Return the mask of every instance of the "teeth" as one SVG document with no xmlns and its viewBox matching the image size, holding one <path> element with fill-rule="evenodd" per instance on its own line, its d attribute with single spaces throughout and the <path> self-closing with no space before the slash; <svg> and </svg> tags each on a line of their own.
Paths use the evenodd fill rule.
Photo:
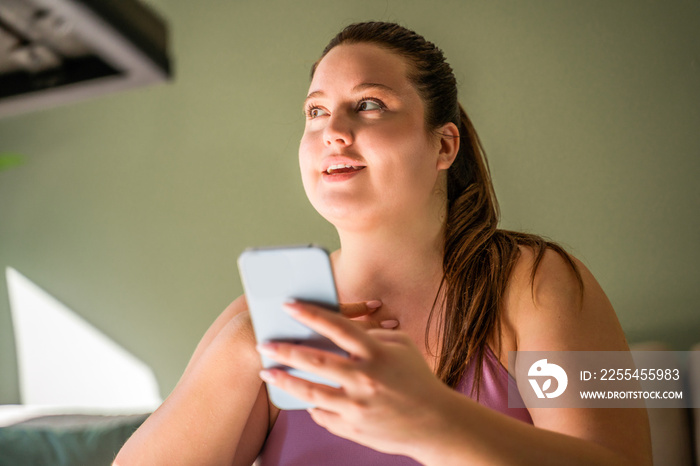
<svg viewBox="0 0 700 466">
<path fill-rule="evenodd" d="M 336 170 L 346 168 L 358 169 L 359 167 L 354 166 L 346 164 L 336 164 L 329 166 L 326 172 L 330 174 L 331 174 L 333 170 Z"/>
</svg>

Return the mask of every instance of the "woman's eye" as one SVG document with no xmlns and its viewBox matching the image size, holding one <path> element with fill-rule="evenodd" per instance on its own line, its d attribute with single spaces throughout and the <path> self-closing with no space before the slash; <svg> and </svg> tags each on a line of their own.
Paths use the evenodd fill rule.
<svg viewBox="0 0 700 466">
<path fill-rule="evenodd" d="M 382 110 L 384 107 L 381 103 L 373 100 L 363 100 L 359 103 L 358 107 L 358 111 L 367 111 Z"/>
<path fill-rule="evenodd" d="M 312 119 L 325 115 L 326 113 L 324 110 L 318 107 L 312 107 L 307 110 L 307 116 Z"/>
</svg>

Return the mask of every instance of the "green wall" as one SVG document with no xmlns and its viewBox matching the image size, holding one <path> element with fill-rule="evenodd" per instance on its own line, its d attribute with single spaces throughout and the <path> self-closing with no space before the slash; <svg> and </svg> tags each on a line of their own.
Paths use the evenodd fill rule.
<svg viewBox="0 0 700 466">
<path fill-rule="evenodd" d="M 370 19 L 395 20 L 417 30 L 443 48 L 460 81 L 461 99 L 473 118 L 488 153 L 503 214 L 502 226 L 543 234 L 563 243 L 594 272 L 610 297 L 630 340 L 662 339 L 681 350 L 700 340 L 700 247 L 700 3 L 690 0 L 560 1 L 285 1 L 151 0 L 171 26 L 176 77 L 172 83 L 0 120 L 0 151 L 25 154 L 26 164 L 0 173 L 0 267 L 14 267 L 154 368 L 165 396 L 173 388 L 199 338 L 222 309 L 241 292 L 235 261 L 241 250 L 252 245 L 316 242 L 333 248 L 337 243 L 334 231 L 307 204 L 297 173 L 296 152 L 303 125 L 301 106 L 308 84 L 308 69 L 330 37 L 348 22 Z M 19 401 L 7 291 L 2 281 L 0 297 L 0 403 Z"/>
</svg>

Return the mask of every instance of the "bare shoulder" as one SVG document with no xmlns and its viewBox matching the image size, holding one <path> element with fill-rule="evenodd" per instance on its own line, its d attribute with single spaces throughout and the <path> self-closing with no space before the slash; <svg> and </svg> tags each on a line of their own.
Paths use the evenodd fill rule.
<svg viewBox="0 0 700 466">
<path fill-rule="evenodd" d="M 533 275 L 533 268 L 536 263 L 536 253 L 527 248 L 521 248 L 521 254 L 510 278 L 505 298 L 503 313 L 504 326 L 510 329 L 512 336 L 512 346 L 519 351 L 625 351 L 629 349 L 622 329 L 611 304 L 599 284 L 584 264 L 576 259 L 572 260 L 580 274 L 580 283 L 570 262 L 552 249 L 545 251 Z M 530 414 L 536 426 L 591 441 L 604 446 L 628 458 L 635 464 L 650 464 L 650 445 L 647 415 L 644 409 L 529 408 Z"/>
<path fill-rule="evenodd" d="M 222 319 L 228 320 L 234 316 L 247 311 L 248 307 L 245 295 L 240 295 L 229 304 L 220 315 L 219 319 L 224 318 Z"/>
<path fill-rule="evenodd" d="M 191 358 L 185 373 L 190 369 L 223 330 L 228 327 L 235 326 L 236 333 L 243 334 L 244 337 L 248 337 L 254 343 L 254 339 L 248 311 L 248 306 L 244 295 L 241 295 L 229 304 L 221 313 L 210 326 L 199 342 Z"/>
<path fill-rule="evenodd" d="M 229 304 L 212 324 L 204 335 L 200 344 L 212 340 L 230 323 L 235 320 L 249 320 L 248 313 L 248 306 L 244 295 L 241 295 Z"/>
<path fill-rule="evenodd" d="M 504 322 L 512 331 L 517 350 L 566 350 L 570 351 L 583 350 L 615 351 L 628 349 L 624 334 L 611 304 L 600 285 L 585 265 L 577 259 L 570 256 L 580 275 L 580 282 L 571 263 L 554 250 L 547 249 L 537 264 L 536 254 L 531 248 L 521 247 L 520 257 L 514 267 L 506 293 L 504 305 Z"/>
<path fill-rule="evenodd" d="M 248 306 L 245 295 L 241 295 L 234 300 L 226 307 L 215 321 L 212 327 L 217 326 L 225 326 L 228 321 L 241 314 L 247 314 L 248 310 Z"/>
</svg>

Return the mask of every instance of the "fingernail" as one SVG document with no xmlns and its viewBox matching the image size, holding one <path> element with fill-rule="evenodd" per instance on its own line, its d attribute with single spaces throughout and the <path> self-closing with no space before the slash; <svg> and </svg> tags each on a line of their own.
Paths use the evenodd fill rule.
<svg viewBox="0 0 700 466">
<path fill-rule="evenodd" d="M 380 322 L 380 326 L 383 328 L 388 329 L 392 329 L 398 327 L 400 321 L 396 320 L 385 320 Z"/>
<path fill-rule="evenodd" d="M 299 313 L 299 309 L 296 306 L 296 301 L 290 300 L 283 302 L 283 310 L 287 313 L 291 315 L 295 315 Z"/>
<path fill-rule="evenodd" d="M 382 306 L 382 302 L 379 300 L 373 300 L 366 302 L 366 304 L 367 308 L 372 309 L 376 309 Z"/>
<path fill-rule="evenodd" d="M 274 345 L 269 343 L 264 343 L 266 344 L 260 344 L 256 345 L 257 352 L 267 355 L 273 355 L 275 352 L 275 347 Z"/>
<path fill-rule="evenodd" d="M 261 370 L 259 373 L 259 377 L 264 381 L 270 383 L 274 383 L 275 379 L 274 373 L 273 373 L 268 370 Z"/>
</svg>

